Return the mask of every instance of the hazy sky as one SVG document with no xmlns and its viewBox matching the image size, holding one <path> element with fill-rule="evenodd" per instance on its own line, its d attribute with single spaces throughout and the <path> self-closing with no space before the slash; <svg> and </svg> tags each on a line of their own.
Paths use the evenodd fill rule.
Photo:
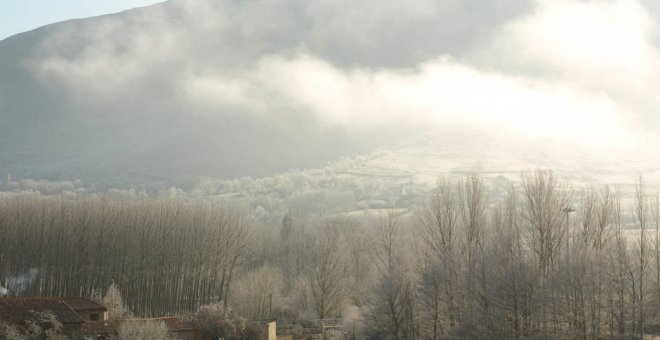
<svg viewBox="0 0 660 340">
<path fill-rule="evenodd" d="M 2 11 L 0 11 L 0 40 L 15 34 L 31 30 L 49 24 L 70 19 L 88 17 L 117 12 L 132 8 L 153 4 L 163 0 L 2 0 Z"/>
</svg>

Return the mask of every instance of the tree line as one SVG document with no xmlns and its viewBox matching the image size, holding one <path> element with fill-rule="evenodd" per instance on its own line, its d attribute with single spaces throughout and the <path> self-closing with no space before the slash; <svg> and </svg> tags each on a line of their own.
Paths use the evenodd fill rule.
<svg viewBox="0 0 660 340">
<path fill-rule="evenodd" d="M 660 331 L 660 203 L 657 195 L 648 194 L 640 179 L 633 197 L 625 197 L 614 187 L 578 189 L 559 182 L 551 171 L 525 172 L 503 197 L 491 197 L 485 180 L 477 176 L 439 180 L 424 204 L 411 213 L 389 209 L 373 214 L 343 213 L 310 220 L 286 214 L 280 225 L 258 224 L 237 207 L 209 203 L 199 200 L 45 196 L 13 194 L 0 197 L 0 275 L 11 294 L 55 296 L 90 296 L 116 282 L 130 310 L 141 317 L 191 313 L 206 305 L 218 302 L 242 317 L 254 320 L 299 320 L 342 319 L 342 336 L 354 339 L 534 338 L 539 337 L 594 338 L 640 337 Z M 14 279 L 32 269 L 38 271 L 33 281 Z"/>
</svg>

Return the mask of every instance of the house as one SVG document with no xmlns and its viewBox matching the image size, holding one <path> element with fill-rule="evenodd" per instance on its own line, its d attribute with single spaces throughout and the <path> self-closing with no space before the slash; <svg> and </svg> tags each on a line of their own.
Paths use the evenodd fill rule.
<svg viewBox="0 0 660 340">
<path fill-rule="evenodd" d="M 108 311 L 106 307 L 100 304 L 88 299 L 79 297 L 68 297 L 62 299 L 72 310 L 86 322 L 93 321 L 103 321 L 108 320 Z"/>
<path fill-rule="evenodd" d="M 166 326 L 171 334 L 182 340 L 206 340 L 211 339 L 207 334 L 196 328 L 192 324 L 182 321 L 175 317 L 162 317 L 158 318 L 131 319 L 104 321 L 92 321 L 84 323 L 82 327 L 82 333 L 86 336 L 95 339 L 106 339 L 117 335 L 121 326 L 125 323 L 163 322 Z"/>
<path fill-rule="evenodd" d="M 19 329 L 27 327 L 28 323 L 38 321 L 39 313 L 47 312 L 53 315 L 57 321 L 63 325 L 63 332 L 70 337 L 72 337 L 80 332 L 82 324 L 85 322 L 75 311 L 61 299 L 55 298 L 12 297 L 8 298 L 0 298 L 0 320 L 15 326 Z M 48 327 L 48 324 L 42 324 L 41 327 Z"/>
<path fill-rule="evenodd" d="M 95 339 L 107 339 L 117 335 L 122 323 L 142 323 L 150 321 L 163 322 L 171 334 L 182 340 L 210 340 L 209 336 L 204 332 L 196 328 L 191 324 L 174 317 L 167 317 L 143 319 L 108 320 L 108 311 L 106 307 L 89 299 L 76 297 L 58 298 L 28 297 L 12 297 L 8 298 L 0 298 L 0 322 L 6 322 L 23 331 L 32 322 L 38 321 L 39 314 L 45 312 L 51 313 L 59 323 L 63 324 L 63 332 L 70 338 L 77 338 L 81 335 Z M 41 327 L 48 327 L 48 324 L 42 324 Z"/>
</svg>

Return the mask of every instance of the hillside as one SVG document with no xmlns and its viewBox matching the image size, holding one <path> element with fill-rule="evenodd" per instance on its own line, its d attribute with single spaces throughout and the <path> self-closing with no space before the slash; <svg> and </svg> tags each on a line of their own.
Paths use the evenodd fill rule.
<svg viewBox="0 0 660 340">
<path fill-rule="evenodd" d="M 362 146 L 340 128 L 322 124 L 313 117 L 282 108 L 277 114 L 277 125 L 269 117 L 262 117 L 232 106 L 209 106 L 177 93 L 182 85 L 179 75 L 193 70 L 182 67 L 167 76 L 155 60 L 148 60 L 140 67 L 142 74 L 122 77 L 122 72 L 132 72 L 128 54 L 141 49 L 136 39 L 147 39 L 149 44 L 159 45 L 158 35 L 143 32 L 157 29 L 160 23 L 153 20 L 174 21 L 184 13 L 174 2 L 100 17 L 64 22 L 14 36 L 0 42 L 0 174 L 10 173 L 16 178 L 35 178 L 53 180 L 79 179 L 100 187 L 130 187 L 159 188 L 175 185 L 183 187 L 189 186 L 202 176 L 229 178 L 240 176 L 263 176 L 293 168 L 319 165 L 345 153 L 363 150 Z M 100 48 L 107 50 L 102 62 L 113 69 L 96 74 L 86 60 Z M 214 66 L 203 60 L 195 60 L 196 67 L 223 70 L 227 66 Z M 161 62 L 178 64 L 177 56 Z"/>
<path fill-rule="evenodd" d="M 410 211 L 427 199 L 426 194 L 434 188 L 438 178 L 461 178 L 475 173 L 485 180 L 493 198 L 502 197 L 508 188 L 520 181 L 521 174 L 538 169 L 552 169 L 562 182 L 575 188 L 578 200 L 581 190 L 591 188 L 599 189 L 605 185 L 618 190 L 624 199 L 631 198 L 640 175 L 651 193 L 660 189 L 660 158 L 655 145 L 638 145 L 634 147 L 612 147 L 594 148 L 582 147 L 551 138 L 512 138 L 504 133 L 475 131 L 461 137 L 448 133 L 428 133 L 404 139 L 369 153 L 347 157 L 329 163 L 324 167 L 299 170 L 261 178 L 242 177 L 234 180 L 202 179 L 188 195 L 207 199 L 244 201 L 254 209 L 255 215 L 275 221 L 287 212 L 297 216 L 321 215 L 333 212 L 365 213 L 371 210 L 391 207 Z"/>
<path fill-rule="evenodd" d="M 422 63 L 446 54 L 461 56 L 492 37 L 494 27 L 530 10 L 529 4 L 512 5 L 515 1 L 499 0 L 483 4 L 484 11 L 474 12 L 471 4 L 450 2 L 433 4 L 422 1 L 404 5 L 398 1 L 365 3 L 355 7 L 352 1 L 299 1 L 171 0 L 160 4 L 109 15 L 58 23 L 0 40 L 0 173 L 19 178 L 35 178 L 55 181 L 79 179 L 100 188 L 119 187 L 166 188 L 172 185 L 188 188 L 201 177 L 230 178 L 245 176 L 266 176 L 296 168 L 317 167 L 343 155 L 368 152 L 395 137 L 403 137 L 421 124 L 414 116 L 407 123 L 355 124 L 383 108 L 359 107 L 327 96 L 355 93 L 332 84 L 349 73 L 415 70 Z M 364 94 L 379 87 L 365 83 Z M 478 19 L 469 24 L 459 18 L 468 16 Z M 445 24 L 454 22 L 459 25 L 449 30 Z M 358 99 L 362 103 L 374 102 L 370 98 Z"/>
</svg>

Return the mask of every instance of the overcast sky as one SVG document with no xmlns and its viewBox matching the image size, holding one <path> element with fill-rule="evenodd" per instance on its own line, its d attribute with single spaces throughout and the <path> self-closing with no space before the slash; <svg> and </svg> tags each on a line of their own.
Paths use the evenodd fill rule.
<svg viewBox="0 0 660 340">
<path fill-rule="evenodd" d="M 0 12 L 0 40 L 10 36 L 16 34 L 37 28 L 45 25 L 70 19 L 94 16 L 117 12 L 132 8 L 153 4 L 163 0 L 2 0 L 1 3 L 2 10 Z"/>
</svg>

